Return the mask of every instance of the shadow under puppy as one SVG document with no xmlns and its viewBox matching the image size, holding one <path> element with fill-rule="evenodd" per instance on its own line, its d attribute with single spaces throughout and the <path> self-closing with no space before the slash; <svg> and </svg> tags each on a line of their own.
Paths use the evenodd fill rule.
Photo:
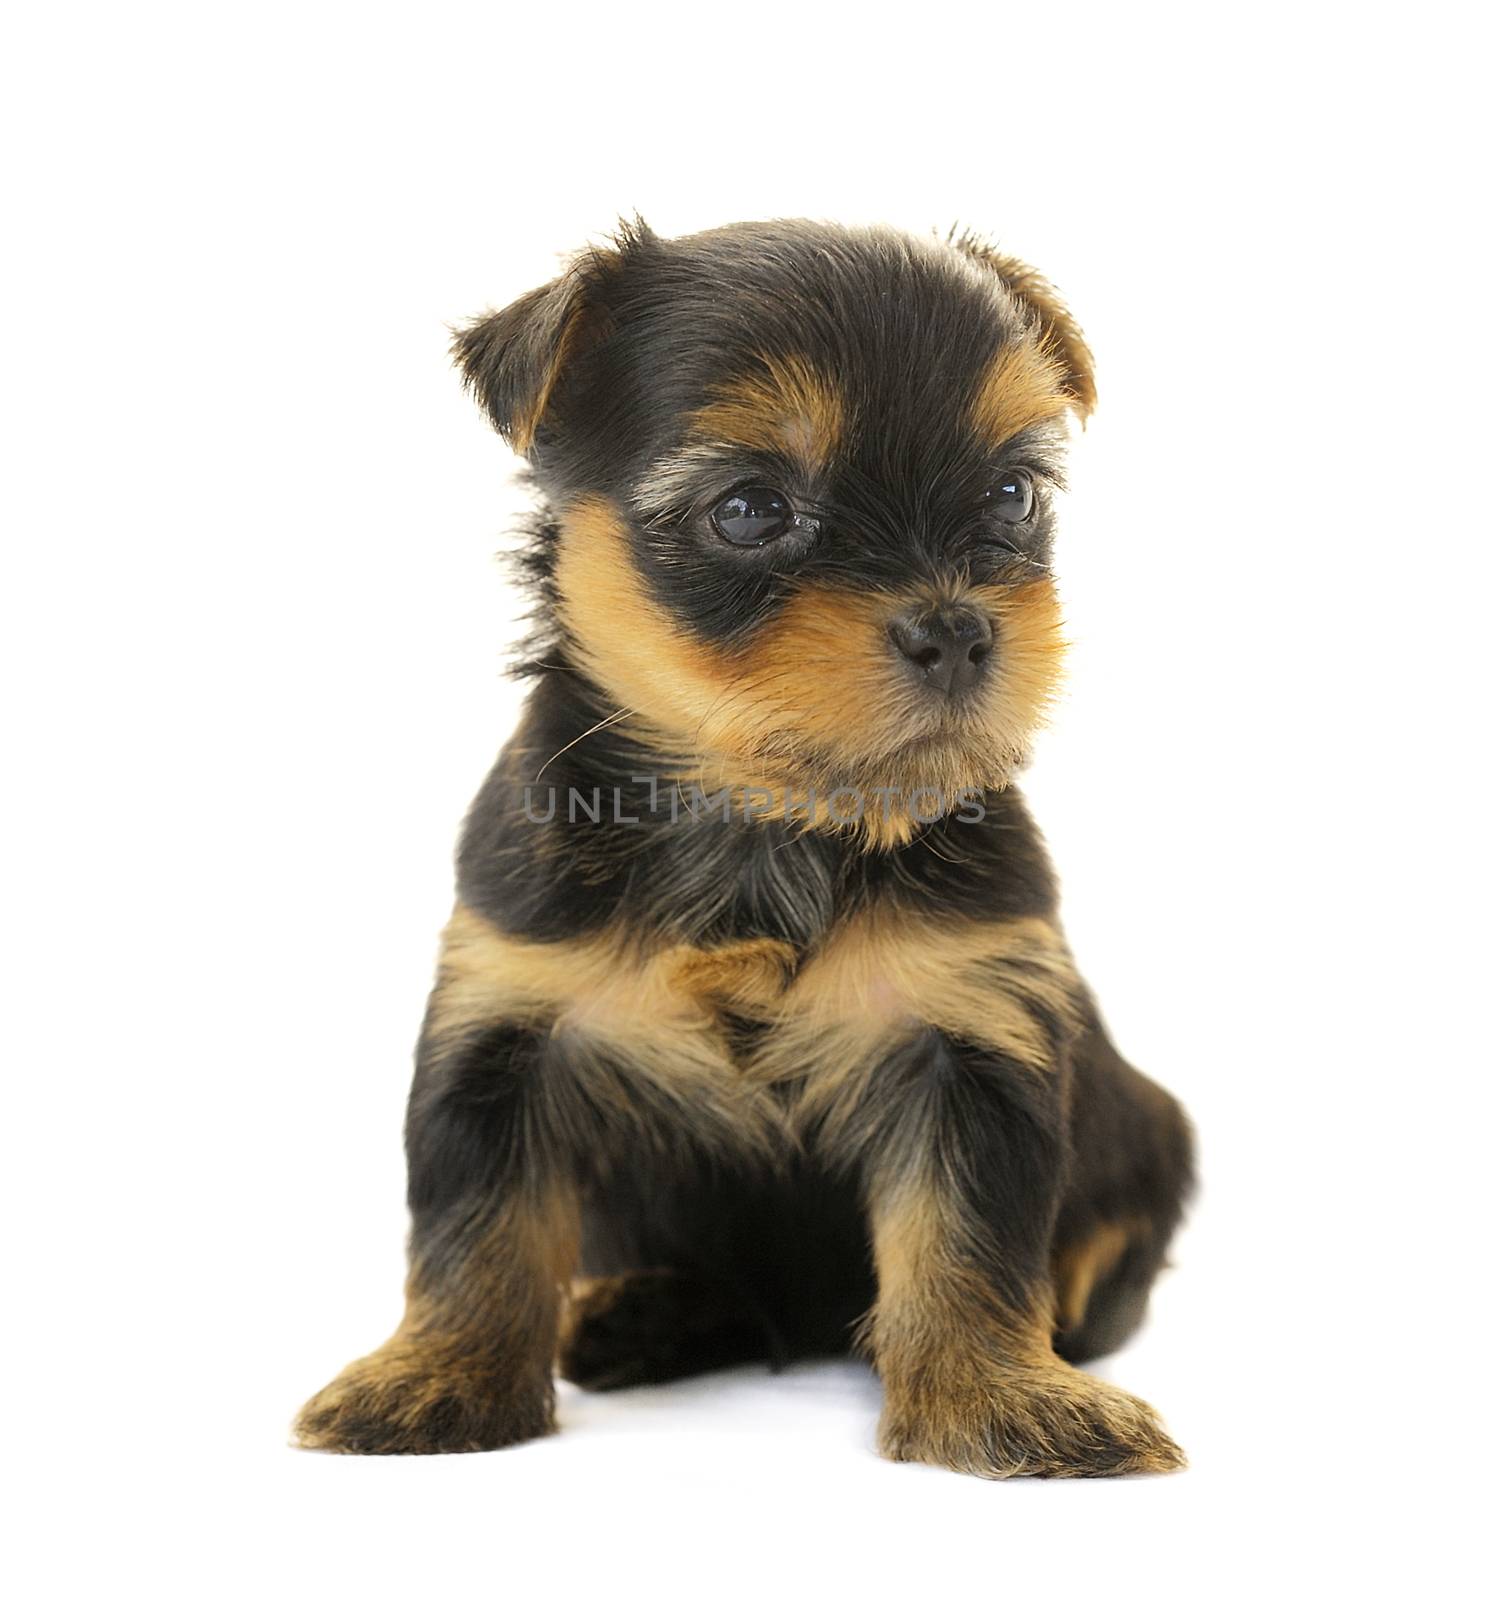
<svg viewBox="0 0 1502 1600">
<path fill-rule="evenodd" d="M 987 1476 L 1116 1474 L 1177 1468 L 1183 1459 L 1148 1405 L 1069 1364 L 1108 1352 L 1137 1327 L 1190 1181 L 1190 1136 L 1177 1104 L 1115 1053 L 1063 941 L 1046 850 L 1012 782 L 1056 684 L 1061 646 L 1050 552 L 1066 415 L 1093 406 L 1092 358 L 1048 284 L 979 242 L 778 221 L 661 240 L 639 223 L 456 339 L 457 360 L 498 430 L 529 463 L 542 500 L 523 558 L 542 626 L 525 663 L 536 678 L 524 718 L 471 809 L 458 858 L 458 899 L 422 1033 L 407 1125 L 412 1226 L 406 1314 L 393 1337 L 311 1399 L 296 1423 L 303 1445 L 346 1452 L 444 1452 L 504 1447 L 553 1427 L 553 1371 L 596 1388 L 659 1381 L 743 1361 L 866 1349 L 884 1381 L 883 1452 Z"/>
</svg>

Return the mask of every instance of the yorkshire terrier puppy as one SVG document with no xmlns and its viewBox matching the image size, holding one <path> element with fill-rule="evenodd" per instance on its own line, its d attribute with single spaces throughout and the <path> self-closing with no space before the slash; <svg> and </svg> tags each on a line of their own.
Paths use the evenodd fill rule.
<svg viewBox="0 0 1502 1600">
<path fill-rule="evenodd" d="M 1013 782 L 1057 682 L 1062 644 L 1050 558 L 1067 415 L 1093 408 L 1093 362 L 1076 324 L 1042 277 L 966 234 L 932 241 L 888 231 L 776 221 L 665 241 L 640 224 L 456 337 L 456 360 L 492 423 L 528 464 L 541 503 L 521 557 L 542 624 L 525 661 L 535 680 L 523 719 L 472 806 L 458 854 L 457 895 L 420 1041 L 406 1127 L 412 1226 L 405 1316 L 394 1335 L 307 1402 L 296 1427 L 303 1445 L 353 1453 L 493 1450 L 552 1429 L 554 1369 L 587 1388 L 658 1382 L 739 1363 L 865 1350 L 883 1382 L 882 1452 L 990 1477 L 1108 1475 L 1176 1469 L 1183 1458 L 1148 1405 L 1074 1366 L 1116 1348 L 1138 1325 L 1191 1179 L 1191 1134 L 1176 1102 L 1119 1057 L 1069 956 L 1046 850 Z"/>
</svg>

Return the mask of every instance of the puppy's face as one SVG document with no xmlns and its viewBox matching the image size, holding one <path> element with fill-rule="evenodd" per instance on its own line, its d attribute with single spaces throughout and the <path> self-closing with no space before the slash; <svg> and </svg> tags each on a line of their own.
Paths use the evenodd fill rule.
<svg viewBox="0 0 1502 1600">
<path fill-rule="evenodd" d="M 945 244 L 884 232 L 783 223 L 739 226 L 670 242 L 634 230 L 613 250 L 583 255 L 561 279 L 459 335 L 458 357 L 497 425 L 529 459 L 556 515 L 541 553 L 568 653 L 632 727 L 706 779 L 801 793 L 935 791 L 950 805 L 964 790 L 1004 783 L 1021 762 L 1055 685 L 1061 641 L 1048 558 L 1067 411 L 1087 412 L 1094 395 L 1088 354 L 1070 318 L 1029 270 L 967 241 Z"/>
</svg>

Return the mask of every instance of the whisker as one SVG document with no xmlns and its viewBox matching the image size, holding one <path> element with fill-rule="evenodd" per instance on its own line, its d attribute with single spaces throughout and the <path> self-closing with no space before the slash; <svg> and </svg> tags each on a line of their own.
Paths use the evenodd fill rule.
<svg viewBox="0 0 1502 1600">
<path fill-rule="evenodd" d="M 634 708 L 621 708 L 571 740 L 548 757 L 533 779 L 534 784 L 556 759 L 592 735 L 632 715 L 636 714 Z"/>
</svg>

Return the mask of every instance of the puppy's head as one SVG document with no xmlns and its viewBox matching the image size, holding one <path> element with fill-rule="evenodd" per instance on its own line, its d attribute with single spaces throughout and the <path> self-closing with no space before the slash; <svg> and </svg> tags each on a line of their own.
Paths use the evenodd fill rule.
<svg viewBox="0 0 1502 1600">
<path fill-rule="evenodd" d="M 941 243 L 888 232 L 779 221 L 661 241 L 640 225 L 574 259 L 562 277 L 459 333 L 455 350 L 469 383 L 500 431 L 529 462 L 552 508 L 537 557 L 557 606 L 563 648 L 637 733 L 707 780 L 767 788 L 781 797 L 862 795 L 817 809 L 821 821 L 857 814 L 876 843 L 905 836 L 919 791 L 950 807 L 968 790 L 1003 784 L 1022 762 L 1056 682 L 1061 644 L 1049 552 L 1066 413 L 1087 414 L 1095 399 L 1090 356 L 1073 321 L 1037 274 L 964 235 Z"/>
</svg>

